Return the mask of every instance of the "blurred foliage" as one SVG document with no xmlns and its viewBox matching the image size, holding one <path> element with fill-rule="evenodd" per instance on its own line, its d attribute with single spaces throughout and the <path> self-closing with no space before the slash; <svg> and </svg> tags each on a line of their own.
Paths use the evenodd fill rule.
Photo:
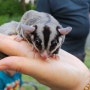
<svg viewBox="0 0 90 90">
<path fill-rule="evenodd" d="M 19 14 L 17 13 L 22 14 L 24 12 L 21 5 L 18 1 L 19 0 L 0 0 L 0 15 L 4 15 L 9 14 L 7 15 L 11 16 L 15 14 Z"/>
<path fill-rule="evenodd" d="M 17 21 L 21 21 L 20 20 L 22 16 L 25 12 L 26 11 L 31 10 L 29 9 L 34 9 L 37 7 L 34 5 L 30 3 L 32 2 L 26 3 L 25 4 L 25 0 L 0 0 L 0 25 L 4 23 L 6 23 L 13 20 Z"/>
<path fill-rule="evenodd" d="M 19 16 L 15 15 L 11 16 L 11 17 L 8 15 L 0 15 L 0 25 L 1 25 L 8 22 L 13 20 L 16 21 L 20 21 L 21 17 L 21 15 L 17 15 Z"/>
<path fill-rule="evenodd" d="M 0 15 L 7 15 L 11 17 L 11 16 L 15 15 L 19 16 L 17 15 L 21 15 L 26 11 L 31 9 L 35 9 L 35 6 L 32 6 L 31 3 L 25 4 L 27 3 L 20 2 L 23 0 L 19 1 L 21 0 L 0 0 Z"/>
<path fill-rule="evenodd" d="M 86 54 L 85 63 L 88 68 L 90 68 L 90 50 L 86 49 Z"/>
</svg>

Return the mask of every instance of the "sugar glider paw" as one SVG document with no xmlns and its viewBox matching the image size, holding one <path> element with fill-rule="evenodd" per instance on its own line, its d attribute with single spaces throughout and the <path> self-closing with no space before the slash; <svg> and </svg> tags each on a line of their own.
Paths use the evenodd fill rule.
<svg viewBox="0 0 90 90">
<path fill-rule="evenodd" d="M 23 40 L 23 38 L 19 35 L 18 35 L 13 39 L 19 42 Z"/>
</svg>

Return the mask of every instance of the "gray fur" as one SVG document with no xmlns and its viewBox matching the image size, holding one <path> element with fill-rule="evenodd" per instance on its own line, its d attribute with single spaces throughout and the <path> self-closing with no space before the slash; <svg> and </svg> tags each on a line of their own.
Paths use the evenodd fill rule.
<svg viewBox="0 0 90 90">
<path fill-rule="evenodd" d="M 19 22 L 13 21 L 6 23 L 0 26 L 0 33 L 8 35 L 17 34 L 16 29 L 17 25 L 18 27 Z M 1 52 L 0 52 L 0 59 L 5 58 L 3 57 L 9 56 L 5 54 Z"/>
<path fill-rule="evenodd" d="M 8 35 L 17 34 L 16 29 L 17 25 L 18 27 L 19 22 L 13 21 L 6 23 L 0 26 L 0 33 L 2 33 Z"/>
</svg>

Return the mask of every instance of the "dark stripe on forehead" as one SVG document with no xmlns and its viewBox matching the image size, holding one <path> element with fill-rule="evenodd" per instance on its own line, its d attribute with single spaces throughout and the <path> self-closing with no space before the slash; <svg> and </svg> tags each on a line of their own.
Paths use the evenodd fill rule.
<svg viewBox="0 0 90 90">
<path fill-rule="evenodd" d="M 59 44 L 59 39 L 61 35 L 57 30 L 57 36 L 56 34 L 55 38 Z"/>
<path fill-rule="evenodd" d="M 55 38 L 58 42 L 59 44 L 59 39 L 61 35 L 62 37 L 62 34 L 57 30 L 61 28 L 58 26 L 56 27 L 57 33 L 57 34 Z"/>
<path fill-rule="evenodd" d="M 48 26 L 45 26 L 43 31 L 44 39 L 44 45 L 46 50 L 48 43 L 50 36 L 50 32 L 51 34 L 50 29 Z"/>
</svg>

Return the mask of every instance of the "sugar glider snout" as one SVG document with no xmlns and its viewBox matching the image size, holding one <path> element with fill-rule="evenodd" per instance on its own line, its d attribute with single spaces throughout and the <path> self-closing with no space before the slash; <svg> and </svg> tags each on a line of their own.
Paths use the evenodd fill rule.
<svg viewBox="0 0 90 90">
<path fill-rule="evenodd" d="M 44 51 L 44 52 L 40 54 L 42 58 L 46 59 L 47 58 L 50 56 L 48 55 L 47 51 Z"/>
</svg>

